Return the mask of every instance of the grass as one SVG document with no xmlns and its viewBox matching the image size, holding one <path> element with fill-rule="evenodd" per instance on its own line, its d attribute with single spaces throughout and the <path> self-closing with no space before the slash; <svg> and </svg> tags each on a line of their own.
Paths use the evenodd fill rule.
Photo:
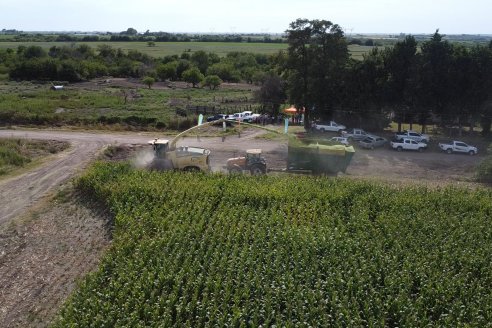
<svg viewBox="0 0 492 328">
<path fill-rule="evenodd" d="M 226 56 L 230 52 L 243 52 L 263 54 L 274 54 L 282 50 L 287 50 L 288 44 L 284 43 L 245 43 L 223 42 L 156 42 L 154 47 L 149 47 L 147 42 L 78 42 L 74 44 L 86 44 L 94 48 L 103 44 L 109 45 L 114 48 L 120 48 L 125 51 L 134 50 L 147 54 L 153 57 L 163 57 L 169 55 L 180 55 L 184 52 L 188 52 L 192 53 L 200 50 L 215 53 L 222 57 Z M 14 49 L 21 45 L 27 46 L 34 45 L 40 46 L 47 50 L 54 46 L 63 46 L 72 47 L 75 42 L 0 42 L 0 49 L 5 49 L 9 48 Z M 362 55 L 370 51 L 373 47 L 367 46 L 349 45 L 349 51 L 355 59 L 362 59 Z"/>
<path fill-rule="evenodd" d="M 13 125 L 79 126 L 94 128 L 105 128 L 109 126 L 117 130 L 133 128 L 155 130 L 183 130 L 195 124 L 197 115 L 190 111 L 187 117 L 177 116 L 177 109 L 184 110 L 188 107 L 204 106 L 228 113 L 249 110 L 258 106 L 253 100 L 251 88 L 237 89 L 222 88 L 215 90 L 190 88 L 184 89 L 152 89 L 144 88 L 132 89 L 133 95 L 125 102 L 121 88 L 108 86 L 97 88 L 90 87 L 86 88 L 75 85 L 67 87 L 61 92 L 54 92 L 50 90 L 48 85 L 39 85 L 27 83 L 2 83 L 0 87 L 0 121 Z"/>
<path fill-rule="evenodd" d="M 49 155 L 57 153 L 69 147 L 68 142 L 50 141 L 17 139 L 6 138 L 4 139 L 0 139 L 0 177 L 10 176 L 19 172 L 20 169 L 25 168 L 31 168 L 40 163 L 42 159 Z"/>
</svg>

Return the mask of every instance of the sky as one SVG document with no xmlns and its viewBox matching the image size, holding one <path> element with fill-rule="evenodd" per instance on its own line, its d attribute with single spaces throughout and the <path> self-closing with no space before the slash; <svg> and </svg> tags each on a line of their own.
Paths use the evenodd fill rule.
<svg viewBox="0 0 492 328">
<path fill-rule="evenodd" d="M 182 32 L 221 33 L 282 33 L 289 28 L 289 24 L 299 18 L 328 20 L 343 27 L 346 34 L 371 33 L 394 34 L 398 33 L 415 34 L 431 34 L 438 28 L 442 34 L 492 34 L 492 0 L 344 0 L 173 0 L 0 0 L 0 29 L 14 29 L 24 31 L 96 31 L 122 32 L 131 27 L 142 33 L 148 30 L 152 32 L 162 31 L 176 33 Z"/>
</svg>

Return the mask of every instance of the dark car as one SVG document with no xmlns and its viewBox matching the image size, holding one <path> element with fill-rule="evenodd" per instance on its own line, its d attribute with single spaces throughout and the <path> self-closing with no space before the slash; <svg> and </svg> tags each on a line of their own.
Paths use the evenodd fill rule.
<svg viewBox="0 0 492 328">
<path fill-rule="evenodd" d="M 227 115 L 223 114 L 215 114 L 215 115 L 207 117 L 207 122 L 212 122 L 217 120 L 222 119 L 227 117 Z"/>
</svg>

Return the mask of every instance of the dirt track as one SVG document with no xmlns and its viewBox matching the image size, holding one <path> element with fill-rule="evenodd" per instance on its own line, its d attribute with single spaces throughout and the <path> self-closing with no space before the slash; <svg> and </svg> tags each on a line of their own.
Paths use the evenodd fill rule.
<svg viewBox="0 0 492 328">
<path fill-rule="evenodd" d="M 110 233 L 107 229 L 110 218 L 104 212 L 85 205 L 85 200 L 71 194 L 65 195 L 63 190 L 54 199 L 52 195 L 91 162 L 105 145 L 112 144 L 123 145 L 128 144 L 143 145 L 153 138 L 153 134 L 112 134 L 51 131 L 30 131 L 0 130 L 0 137 L 43 139 L 52 139 L 71 142 L 72 147 L 48 160 L 42 165 L 20 176 L 0 181 L 0 327 L 44 327 L 48 325 L 65 299 L 75 287 L 75 282 L 97 267 L 101 256 L 110 244 Z M 473 175 L 475 166 L 480 162 L 480 156 L 446 155 L 431 149 L 426 153 L 406 152 L 399 153 L 388 149 L 379 149 L 372 151 L 358 149 L 345 176 L 357 178 L 372 178 L 392 183 L 417 183 L 434 185 L 453 184 L 466 184 Z M 286 142 L 254 138 L 263 132 L 248 131 L 239 136 L 230 136 L 226 138 L 185 138 L 179 143 L 212 149 L 211 161 L 214 171 L 220 170 L 227 158 L 237 155 L 249 148 L 262 148 L 270 167 L 281 167 L 285 165 L 287 151 Z M 142 158 L 149 154 L 137 152 L 138 157 Z"/>
<path fill-rule="evenodd" d="M 154 136 L 149 134 L 113 134 L 48 131 L 32 131 L 0 130 L 0 137 L 17 137 L 36 139 L 54 139 L 72 142 L 72 148 L 55 156 L 52 160 L 30 172 L 21 176 L 0 182 L 0 198 L 3 202 L 0 206 L 0 224 L 4 223 L 26 211 L 29 207 L 42 198 L 48 192 L 54 190 L 86 166 L 106 144 L 144 144 Z M 475 166 L 479 163 L 479 156 L 474 157 L 463 155 L 446 155 L 439 152 L 430 150 L 424 153 L 406 152 L 399 153 L 388 149 L 378 149 L 374 151 L 358 150 L 347 172 L 348 176 L 367 178 L 372 177 L 392 182 L 401 181 L 419 181 L 425 184 L 464 183 L 472 177 Z M 242 134 L 240 138 L 236 136 L 227 137 L 224 141 L 220 138 L 185 138 L 179 143 L 205 147 L 212 149 L 211 162 L 215 171 L 222 166 L 227 158 L 235 155 L 248 148 L 262 148 L 271 167 L 284 166 L 286 155 L 286 146 L 284 141 L 259 139 L 253 137 L 261 132 L 250 131 Z"/>
</svg>

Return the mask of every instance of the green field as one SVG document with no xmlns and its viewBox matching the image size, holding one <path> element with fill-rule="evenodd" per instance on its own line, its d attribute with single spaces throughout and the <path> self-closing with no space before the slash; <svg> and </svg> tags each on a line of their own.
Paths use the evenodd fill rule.
<svg viewBox="0 0 492 328">
<path fill-rule="evenodd" d="M 57 153 L 69 147 L 69 144 L 65 142 L 36 140 L 30 140 L 5 138 L 0 140 L 0 177 L 11 173 L 30 164 L 35 165 L 35 162 L 48 155 Z"/>
<path fill-rule="evenodd" d="M 487 327 L 492 321 L 492 295 L 490 291 L 492 280 L 492 194 L 491 190 L 448 188 L 434 190 L 418 187 L 398 189 L 382 185 L 332 178 L 299 176 L 253 177 L 210 174 L 156 173 L 135 170 L 126 165 L 97 164 L 77 184 L 79 189 L 107 206 L 114 215 L 115 223 L 112 246 L 96 273 L 86 278 L 61 311 L 56 327 L 339 327 Z"/>
<path fill-rule="evenodd" d="M 146 42 L 53 42 L 0 42 L 0 49 L 6 49 L 8 48 L 15 49 L 20 45 L 28 46 L 35 45 L 48 49 L 54 46 L 72 46 L 75 44 L 86 44 L 94 48 L 102 44 L 107 44 L 114 48 L 120 48 L 125 51 L 132 50 L 136 50 L 154 57 L 163 57 L 169 55 L 180 55 L 186 51 L 195 52 L 201 50 L 218 54 L 220 56 L 224 56 L 230 52 L 244 52 L 266 54 L 274 54 L 281 50 L 286 50 L 288 46 L 286 43 L 244 43 L 222 42 L 156 42 L 154 47 L 149 47 Z M 358 59 L 362 58 L 362 54 L 370 51 L 373 47 L 350 45 L 349 50 L 354 58 Z"/>
<path fill-rule="evenodd" d="M 187 117 L 183 117 L 176 114 L 176 110 L 185 110 L 189 107 L 202 106 L 214 107 L 222 112 L 227 113 L 256 109 L 259 105 L 254 102 L 252 92 L 249 88 L 237 89 L 230 89 L 222 88 L 215 90 L 193 88 L 177 89 L 166 88 L 164 89 L 132 88 L 132 94 L 125 103 L 121 87 L 102 86 L 99 88 L 90 83 L 87 88 L 80 86 L 70 86 L 61 92 L 54 92 L 49 89 L 49 85 L 43 84 L 17 83 L 5 83 L 0 85 L 0 121 L 4 125 L 78 126 L 97 128 L 111 128 L 119 130 L 129 128 L 179 130 L 185 129 L 195 124 L 197 115 L 191 111 Z"/>
</svg>

